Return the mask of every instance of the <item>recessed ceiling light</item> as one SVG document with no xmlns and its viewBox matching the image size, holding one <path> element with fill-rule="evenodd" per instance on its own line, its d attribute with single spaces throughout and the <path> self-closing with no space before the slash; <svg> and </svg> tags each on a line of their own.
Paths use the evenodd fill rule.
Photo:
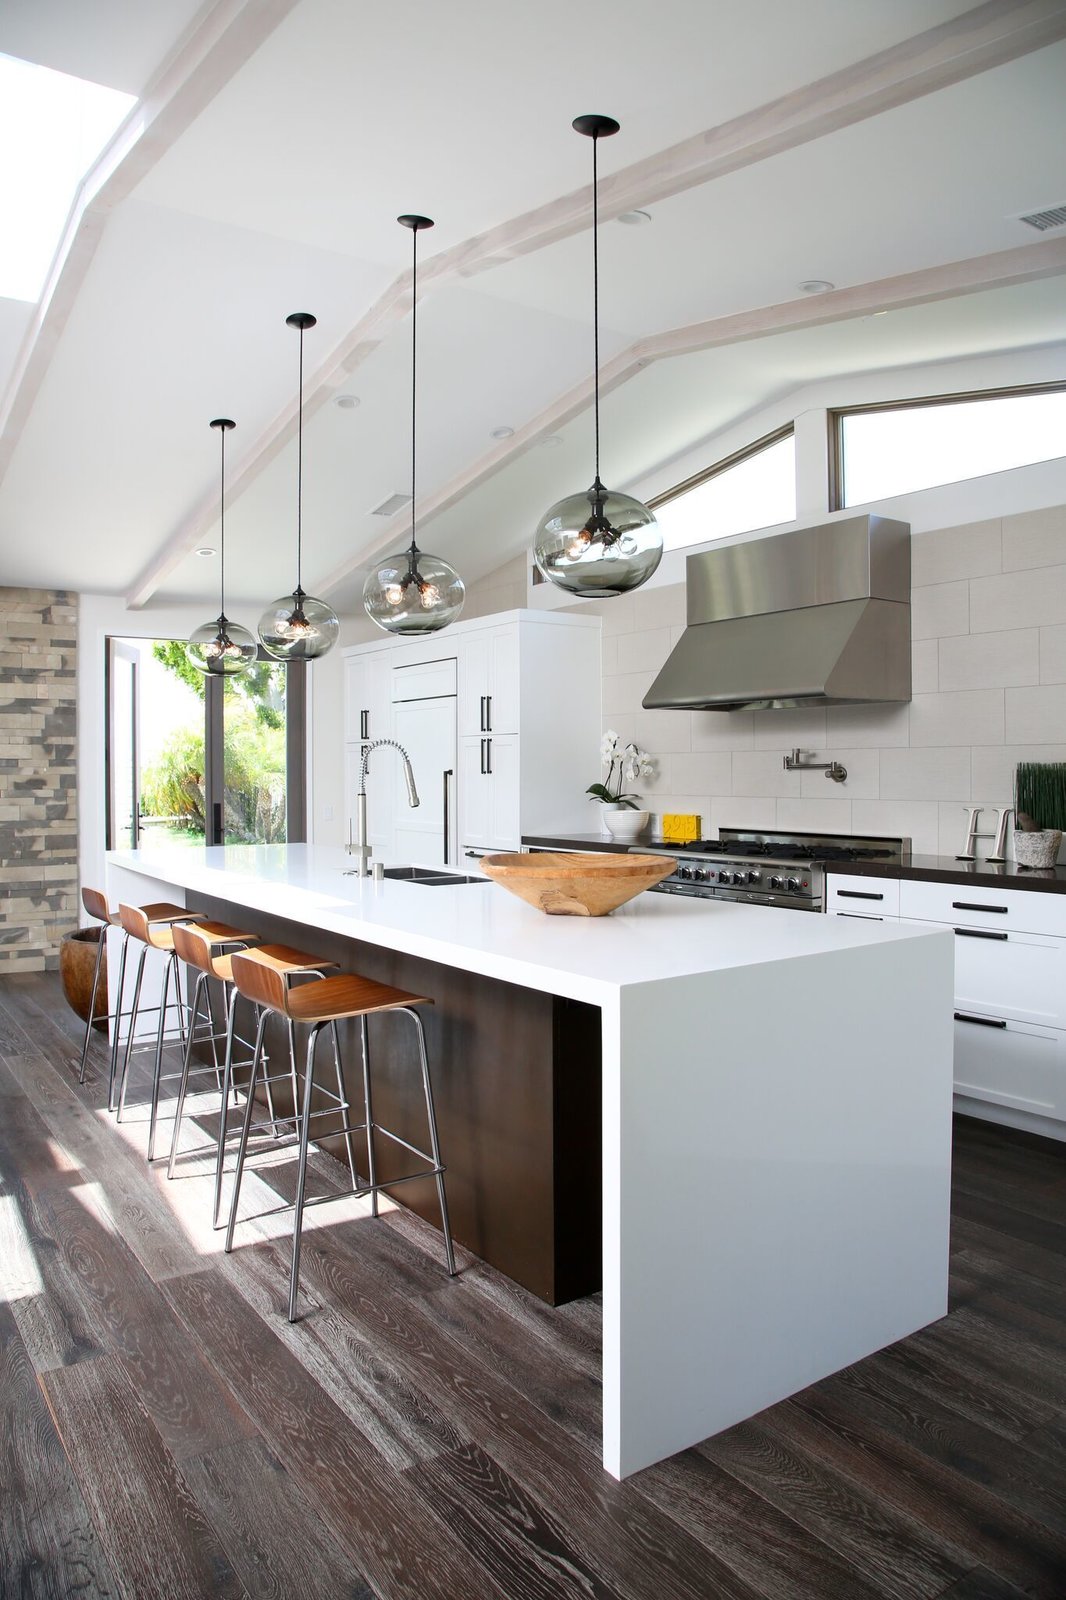
<svg viewBox="0 0 1066 1600">
<path fill-rule="evenodd" d="M 562 436 L 558 435 L 547 435 L 538 442 L 542 448 L 555 448 L 561 446 L 563 442 Z"/>
<path fill-rule="evenodd" d="M 201 547 L 195 550 L 196 555 L 203 558 L 212 557 L 217 553 L 215 547 Z"/>
<path fill-rule="evenodd" d="M 352 410 L 358 407 L 361 403 L 359 397 L 351 394 L 339 394 L 334 397 L 333 402 L 336 407 L 343 410 Z"/>
<path fill-rule="evenodd" d="M 836 287 L 834 283 L 821 279 L 813 279 L 800 282 L 797 287 L 805 294 L 819 294 L 831 291 Z"/>
<path fill-rule="evenodd" d="M 630 226 L 640 226 L 652 221 L 652 214 L 643 210 L 635 209 L 619 214 L 616 220 L 620 223 Z"/>
<path fill-rule="evenodd" d="M 513 427 L 504 425 L 491 429 L 491 436 L 493 439 L 502 440 L 513 436 L 515 431 Z"/>
</svg>

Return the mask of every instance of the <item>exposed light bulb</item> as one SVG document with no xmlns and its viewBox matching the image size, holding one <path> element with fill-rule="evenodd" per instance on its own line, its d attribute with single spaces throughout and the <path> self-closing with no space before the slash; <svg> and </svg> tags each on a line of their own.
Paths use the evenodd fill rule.
<svg viewBox="0 0 1066 1600">
<path fill-rule="evenodd" d="M 583 528 L 565 549 L 566 557 L 572 560 L 579 560 L 584 553 L 590 546 L 592 541 L 591 536 L 587 528 Z"/>
<path fill-rule="evenodd" d="M 385 586 L 383 590 L 383 594 L 387 604 L 394 607 L 398 606 L 402 603 L 404 596 L 404 589 L 402 584 L 398 583 L 392 583 Z"/>
<path fill-rule="evenodd" d="M 440 603 L 440 588 L 434 583 L 422 583 L 419 588 L 419 598 L 422 608 L 428 610 Z"/>
</svg>

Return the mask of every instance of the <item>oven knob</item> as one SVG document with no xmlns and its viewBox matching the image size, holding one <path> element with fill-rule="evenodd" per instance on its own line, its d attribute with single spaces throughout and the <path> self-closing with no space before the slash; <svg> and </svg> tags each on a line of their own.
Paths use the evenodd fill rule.
<svg viewBox="0 0 1066 1600">
<path fill-rule="evenodd" d="M 687 866 L 679 866 L 677 869 L 677 877 L 682 880 L 689 881 L 692 879 L 693 875 L 692 869 Z"/>
<path fill-rule="evenodd" d="M 697 866 L 692 869 L 692 879 L 699 882 L 706 881 L 707 877 L 707 872 L 705 868 Z"/>
<path fill-rule="evenodd" d="M 730 872 L 726 870 L 721 870 L 718 874 L 718 879 L 720 883 L 727 884 L 730 882 L 731 876 Z"/>
<path fill-rule="evenodd" d="M 761 880 L 761 872 L 753 870 L 747 873 L 747 880 L 748 884 L 759 884 Z"/>
<path fill-rule="evenodd" d="M 772 891 L 780 891 L 783 887 L 783 881 L 780 876 L 774 875 L 769 879 L 769 886 Z"/>
<path fill-rule="evenodd" d="M 788 879 L 787 887 L 789 892 L 798 893 L 800 892 L 801 888 L 800 880 L 796 878 L 792 877 Z"/>
<path fill-rule="evenodd" d="M 731 881 L 734 886 L 738 886 L 743 885 L 746 881 L 746 874 L 742 872 L 733 872 Z"/>
</svg>

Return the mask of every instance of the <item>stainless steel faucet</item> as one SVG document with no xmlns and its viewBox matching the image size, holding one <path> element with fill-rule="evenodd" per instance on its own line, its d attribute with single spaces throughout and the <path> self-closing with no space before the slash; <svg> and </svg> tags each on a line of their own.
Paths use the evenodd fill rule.
<svg viewBox="0 0 1066 1600">
<path fill-rule="evenodd" d="M 355 845 L 349 844 L 348 852 L 357 858 L 357 875 L 368 878 L 371 874 L 370 861 L 372 850 L 367 841 L 367 810 L 366 781 L 368 757 L 373 750 L 388 746 L 396 749 L 403 760 L 409 807 L 414 808 L 419 806 L 419 799 L 416 788 L 412 766 L 406 751 L 397 741 L 389 739 L 379 739 L 367 743 L 363 749 L 356 800 L 356 813 L 357 835 Z"/>
</svg>

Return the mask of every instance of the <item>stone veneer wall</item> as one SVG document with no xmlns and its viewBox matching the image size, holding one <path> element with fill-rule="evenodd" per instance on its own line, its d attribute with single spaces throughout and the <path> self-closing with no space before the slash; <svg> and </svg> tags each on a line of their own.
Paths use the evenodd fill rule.
<svg viewBox="0 0 1066 1600">
<path fill-rule="evenodd" d="M 78 923 L 76 740 L 76 658 L 77 598 L 68 592 L 0 587 L 0 973 L 54 969 L 57 965 L 60 934 Z"/>
<path fill-rule="evenodd" d="M 603 620 L 603 722 L 657 757 L 657 776 L 640 785 L 650 811 L 699 812 L 706 837 L 723 825 L 910 836 L 916 853 L 952 854 L 962 845 L 966 805 L 1011 805 L 1014 767 L 1021 760 L 1066 761 L 1066 505 L 913 534 L 912 544 L 913 699 L 904 705 L 735 713 L 642 710 L 641 699 L 684 627 L 685 585 L 650 588 L 593 605 Z M 848 767 L 848 781 L 838 787 L 821 772 L 785 772 L 782 758 L 793 746 Z"/>
</svg>

